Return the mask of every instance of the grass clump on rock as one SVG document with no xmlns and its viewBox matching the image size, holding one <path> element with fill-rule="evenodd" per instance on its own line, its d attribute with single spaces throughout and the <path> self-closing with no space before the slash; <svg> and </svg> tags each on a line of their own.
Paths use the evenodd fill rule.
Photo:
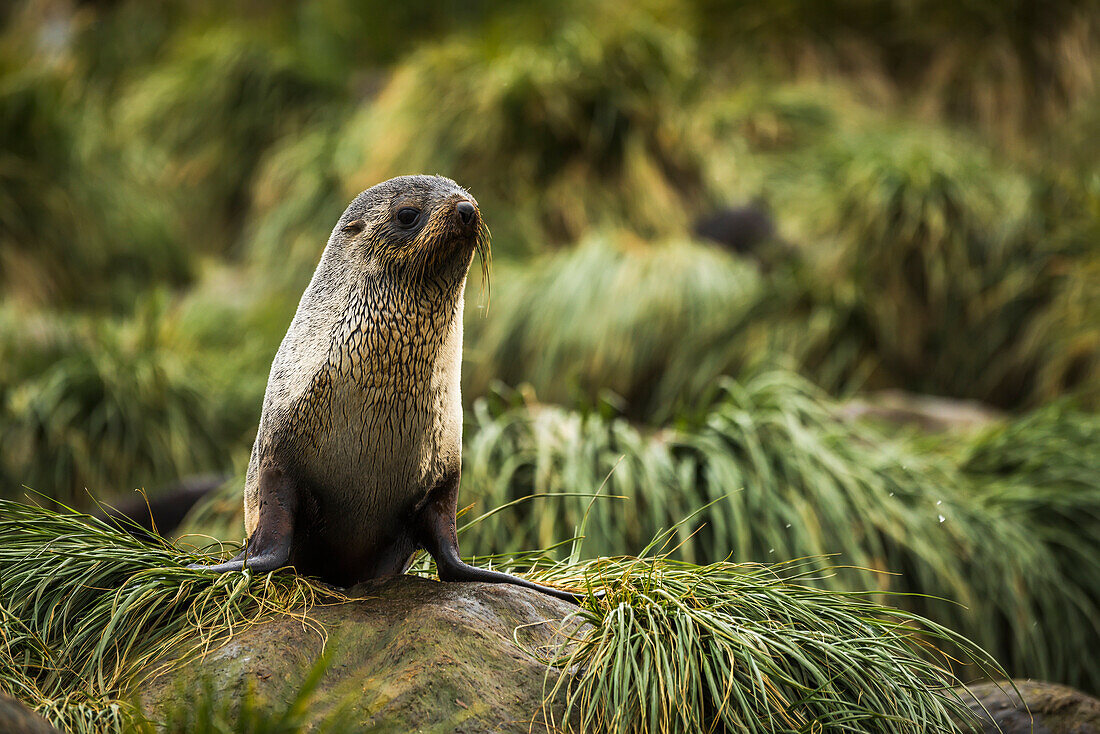
<svg viewBox="0 0 1100 734">
<path fill-rule="evenodd" d="M 136 540 L 122 531 L 85 516 L 59 513 L 0 499 L 0 612 L 3 616 L 0 655 L 0 686 L 69 732 L 114 731 L 129 715 L 124 699 L 145 678 L 157 672 L 157 664 L 172 653 L 186 660 L 266 613 L 308 609 L 313 603 L 340 597 L 294 575 L 253 577 L 249 574 L 213 575 L 185 568 L 185 564 L 203 559 L 164 542 L 150 543 Z"/>
<path fill-rule="evenodd" d="M 696 421 L 656 431 L 641 429 L 624 420 L 536 405 L 493 410 L 484 401 L 474 408 L 475 430 L 468 431 L 464 456 L 464 496 L 494 507 L 541 494 L 540 510 L 497 515 L 469 530 L 467 545 L 497 552 L 552 545 L 561 527 L 585 527 L 589 552 L 609 555 L 643 548 L 651 536 L 705 505 L 700 527 L 678 525 L 678 558 L 702 563 L 721 557 L 757 562 L 834 555 L 834 562 L 889 572 L 871 576 L 832 575 L 815 582 L 833 590 L 904 592 L 907 607 L 977 641 L 1017 675 L 1058 680 L 1085 687 L 1097 685 L 1100 669 L 1076 654 L 1100 641 L 1095 620 L 1100 618 L 1099 587 L 1061 561 L 1064 543 L 1073 546 L 1074 558 L 1096 558 L 1100 536 L 1090 508 L 1100 499 L 1100 482 L 1080 482 L 1089 472 L 1075 471 L 1075 502 L 1086 509 L 1072 518 L 1056 510 L 1065 502 L 1046 495 L 1057 490 L 976 478 L 952 459 L 838 418 L 833 404 L 810 384 L 786 372 L 765 372 L 743 382 L 725 381 L 712 407 Z M 590 507 L 585 493 L 605 484 L 605 493 L 617 498 Z M 1058 453 L 1047 453 L 1048 472 L 1058 465 Z M 1031 518 L 1047 517 L 1041 533 Z M 1064 450 L 1089 452 L 1076 443 Z"/>
<path fill-rule="evenodd" d="M 558 582 L 588 585 L 605 593 L 588 599 L 578 617 L 589 624 L 577 633 L 574 648 L 547 661 L 564 672 L 555 685 L 569 687 L 564 722 L 575 708 L 580 711 L 581 730 L 619 733 L 724 731 L 767 732 L 949 732 L 968 718 L 959 698 L 945 689 L 953 678 L 942 658 L 937 664 L 931 641 L 945 639 L 984 669 L 992 664 L 983 652 L 945 629 L 911 615 L 873 603 L 865 595 L 831 593 L 799 583 L 802 578 L 819 572 L 815 564 L 795 563 L 766 566 L 724 562 L 699 566 L 661 556 L 645 558 L 604 558 L 566 565 L 551 572 Z"/>
<path fill-rule="evenodd" d="M 885 732 L 953 730 L 947 715 L 959 707 L 946 691 L 953 681 L 946 669 L 924 656 L 923 641 L 946 638 L 984 667 L 991 664 L 976 648 L 936 626 L 850 595 L 839 596 L 799 585 L 799 568 L 715 564 L 704 567 L 654 558 L 577 561 L 542 570 L 541 577 L 604 593 L 585 600 L 578 617 L 593 626 L 576 640 L 573 651 L 547 659 L 581 676 L 569 682 L 572 700 L 595 731 L 642 731 L 666 724 L 676 727 L 709 722 L 742 723 L 754 731 L 784 731 L 799 723 L 840 731 L 853 720 Z M 118 731 L 134 713 L 121 702 L 145 679 L 225 641 L 232 633 L 272 615 L 293 614 L 309 625 L 309 608 L 318 602 L 348 600 L 291 573 L 211 575 L 182 566 L 197 557 L 165 542 L 145 543 L 91 519 L 0 500 L 0 609 L 2 613 L 0 686 L 70 731 Z"/>
</svg>

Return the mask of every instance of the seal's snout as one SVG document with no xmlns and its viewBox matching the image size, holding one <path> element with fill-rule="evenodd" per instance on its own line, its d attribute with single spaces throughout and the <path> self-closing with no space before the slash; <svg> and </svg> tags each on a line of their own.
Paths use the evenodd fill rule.
<svg viewBox="0 0 1100 734">
<path fill-rule="evenodd" d="M 468 226 L 472 224 L 476 217 L 476 210 L 473 204 L 468 201 L 461 201 L 456 205 L 455 210 L 459 219 L 463 225 Z"/>
</svg>

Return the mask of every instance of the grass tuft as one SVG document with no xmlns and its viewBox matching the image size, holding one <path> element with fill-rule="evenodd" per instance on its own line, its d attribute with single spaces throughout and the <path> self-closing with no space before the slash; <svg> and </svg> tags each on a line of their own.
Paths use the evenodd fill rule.
<svg viewBox="0 0 1100 734">
<path fill-rule="evenodd" d="M 700 86 L 690 38 L 656 22 L 647 12 L 617 12 L 608 7 L 609 17 L 602 23 L 571 22 L 534 42 L 494 44 L 443 43 L 412 54 L 400 65 L 374 102 L 350 123 L 339 162 L 348 170 L 349 194 L 397 174 L 413 171 L 444 171 L 475 193 L 494 230 L 494 244 L 503 252 L 573 242 L 592 225 L 615 222 L 641 234 L 681 232 L 705 193 L 699 133 L 685 110 Z"/>
<path fill-rule="evenodd" d="M 936 660 L 932 643 L 946 640 L 984 673 L 997 668 L 976 646 L 928 621 L 877 605 L 859 593 L 836 594 L 806 585 L 820 564 L 805 562 L 768 566 L 722 563 L 699 567 L 660 555 L 638 559 L 610 558 L 544 565 L 532 575 L 591 592 L 577 617 L 586 623 L 569 654 L 542 653 L 549 664 L 563 673 L 554 686 L 568 686 L 566 721 L 578 710 L 586 731 L 705 731 L 719 725 L 752 731 L 849 730 L 884 732 L 953 731 L 950 717 L 965 711 L 947 690 L 955 683 L 944 663 Z M 126 702 L 143 680 L 178 665 L 270 614 L 292 614 L 303 617 L 314 604 L 347 600 L 294 575 L 207 574 L 181 565 L 199 557 L 164 542 L 144 543 L 86 516 L 68 515 L 0 500 L 0 532 L 7 541 L 0 548 L 0 657 L 0 689 L 14 694 L 67 731 L 87 732 L 146 726 Z M 320 661 L 292 704 L 272 717 L 251 697 L 235 706 L 213 695 L 201 696 L 199 709 L 170 714 L 169 731 L 200 731 L 194 726 L 226 726 L 228 731 L 296 731 L 326 664 Z M 668 532 L 658 540 L 666 545 L 676 536 Z"/>
<path fill-rule="evenodd" d="M 541 400 L 552 403 L 594 405 L 601 400 L 611 402 L 634 418 L 655 421 L 671 418 L 680 406 L 691 405 L 707 392 L 717 376 L 737 371 L 746 355 L 741 335 L 761 293 L 761 279 L 752 267 L 718 249 L 682 240 L 646 244 L 621 233 L 591 237 L 574 249 L 543 258 L 540 267 L 498 274 L 489 311 L 471 309 L 467 322 L 467 346 L 464 389 L 475 395 L 485 395 L 497 379 L 509 385 L 529 384 Z"/>
<path fill-rule="evenodd" d="M 189 372 L 171 340 L 171 317 L 158 299 L 149 300 L 134 319 L 119 320 L 40 322 L 36 330 L 0 329 L 0 475 L 10 477 L 0 496 L 19 496 L 23 484 L 77 508 L 89 506 L 88 491 L 105 498 L 112 489 L 156 488 L 194 472 L 218 470 L 229 464 L 223 420 L 205 395 L 203 379 Z M 1 320 L 27 323 L 18 312 L 0 313 Z"/>
<path fill-rule="evenodd" d="M 587 599 L 577 618 L 581 621 L 568 652 L 545 656 L 548 663 L 560 671 L 548 700 L 565 687 L 567 707 L 562 722 L 579 715 L 580 730 L 615 733 L 727 731 L 764 732 L 950 732 L 968 719 L 967 710 L 951 687 L 957 684 L 947 659 L 934 648 L 936 642 L 947 642 L 983 671 L 994 672 L 998 666 L 980 649 L 945 628 L 905 612 L 879 605 L 864 594 L 827 592 L 804 583 L 819 573 L 818 564 L 801 561 L 767 566 L 722 562 L 699 567 L 661 555 L 638 558 L 604 558 L 559 566 L 548 571 L 554 581 L 603 592 Z"/>
<path fill-rule="evenodd" d="M 890 572 L 876 575 L 835 575 L 816 582 L 827 589 L 901 592 L 909 609 L 970 637 L 1004 663 L 1013 675 L 1053 679 L 1088 688 L 1100 682 L 1100 668 L 1077 654 L 1100 642 L 1100 587 L 1058 558 L 1096 559 L 1100 528 L 1091 509 L 1100 501 L 1100 473 L 1076 470 L 1073 501 L 1055 499 L 1058 490 L 977 478 L 959 466 L 958 460 L 841 420 L 821 392 L 788 373 L 765 372 L 743 382 L 725 381 L 713 407 L 696 422 L 658 431 L 645 431 L 624 420 L 536 405 L 493 410 L 485 401 L 476 405 L 464 453 L 464 497 L 494 508 L 531 495 L 543 495 L 539 510 L 495 515 L 467 531 L 466 546 L 497 553 L 551 546 L 566 528 L 583 528 L 588 552 L 602 556 L 639 551 L 654 534 L 705 505 L 699 526 L 678 525 L 678 558 L 703 563 L 728 556 L 739 562 L 833 556 L 834 563 Z M 1061 453 L 1090 453 L 1085 440 L 1064 444 L 1058 436 L 1073 429 L 1046 422 L 1056 449 L 1045 454 L 1045 471 L 1056 471 Z M 592 506 L 588 494 L 601 487 L 615 498 Z M 1055 509 L 1076 505 L 1086 509 L 1072 516 Z M 1047 518 L 1041 533 L 1030 518 Z"/>
<path fill-rule="evenodd" d="M 315 604 L 344 598 L 295 575 L 212 574 L 185 568 L 185 563 L 205 560 L 204 556 L 183 551 L 165 542 L 147 543 L 87 516 L 60 513 L 0 499 L 0 612 L 3 616 L 0 685 L 65 730 L 78 732 L 108 730 L 132 714 L 126 698 L 141 681 L 184 661 L 270 613 L 301 613 Z"/>
</svg>

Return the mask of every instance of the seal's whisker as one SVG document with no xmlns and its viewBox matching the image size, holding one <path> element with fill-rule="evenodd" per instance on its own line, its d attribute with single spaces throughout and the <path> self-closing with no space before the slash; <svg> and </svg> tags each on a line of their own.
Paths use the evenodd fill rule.
<svg viewBox="0 0 1100 734">
<path fill-rule="evenodd" d="M 491 250 L 491 233 L 486 223 L 482 220 L 479 227 L 476 244 L 476 249 L 480 262 L 482 277 L 484 303 L 481 304 L 483 317 L 487 316 L 491 299 L 491 265 L 492 261 Z"/>
</svg>

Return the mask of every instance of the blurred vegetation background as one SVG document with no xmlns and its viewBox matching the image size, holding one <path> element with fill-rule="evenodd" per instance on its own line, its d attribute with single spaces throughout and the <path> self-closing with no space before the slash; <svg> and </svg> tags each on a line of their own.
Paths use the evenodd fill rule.
<svg viewBox="0 0 1100 734">
<path fill-rule="evenodd" d="M 652 535 L 715 500 L 682 534 L 679 554 L 691 560 L 783 561 L 810 555 L 894 573 L 823 578 L 824 586 L 913 592 L 912 607 L 986 645 L 1011 672 L 1099 689 L 1100 593 L 1100 48 L 1100 6 L 1087 0 L 823 0 L 645 0 L 641 2 L 214 2 L 210 0 L 21 0 L 0 8 L 0 496 L 25 499 L 32 490 L 82 508 L 212 471 L 238 477 L 194 514 L 189 529 L 240 539 L 239 491 L 271 360 L 335 221 L 355 193 L 395 174 L 445 174 L 472 190 L 493 233 L 493 287 L 471 276 L 465 342 L 466 464 L 462 499 L 477 513 L 541 492 L 471 529 L 465 550 L 484 554 L 550 546 L 573 535 L 595 491 L 631 499 L 598 501 L 589 512 L 587 550 L 607 554 L 636 553 Z M 935 395 L 982 417 L 928 429 L 925 397 L 884 410 L 883 395 Z"/>
</svg>

